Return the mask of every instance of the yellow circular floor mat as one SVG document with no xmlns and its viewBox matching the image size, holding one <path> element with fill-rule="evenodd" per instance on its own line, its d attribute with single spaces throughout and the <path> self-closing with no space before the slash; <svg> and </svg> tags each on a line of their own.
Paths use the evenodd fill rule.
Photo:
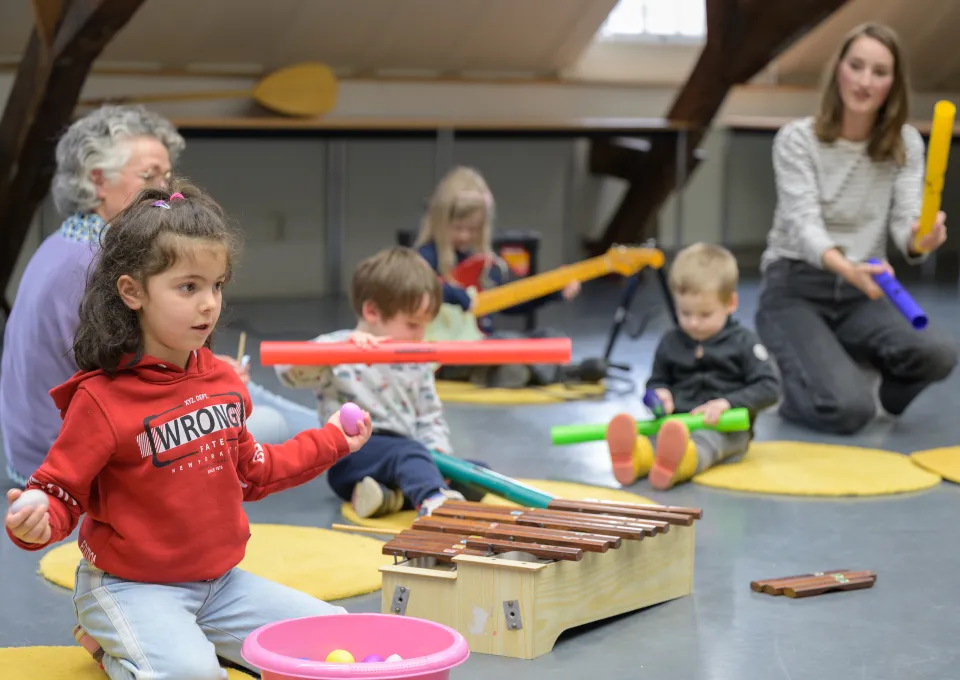
<svg viewBox="0 0 960 680">
<path fill-rule="evenodd" d="M 381 554 L 383 542 L 376 539 L 325 529 L 267 524 L 252 524 L 246 555 L 239 567 L 252 573 L 293 588 L 325 601 L 332 601 L 376 591 L 381 587 L 380 565 L 392 563 L 392 558 Z M 81 556 L 76 542 L 57 547 L 46 554 L 40 561 L 39 572 L 45 579 L 70 590 L 74 587 L 76 568 Z"/>
<path fill-rule="evenodd" d="M 87 651 L 81 647 L 35 646 L 26 647 L 0 648 L 0 666 L 2 677 L 20 680 L 103 680 L 107 677 Z M 227 669 L 229 680 L 251 680 L 253 676 L 234 669 Z"/>
<path fill-rule="evenodd" d="M 721 464 L 693 477 L 694 483 L 712 487 L 753 493 L 822 496 L 869 496 L 911 492 L 933 487 L 941 482 L 940 476 L 924 470 L 912 463 L 908 456 L 887 451 L 848 446 L 786 441 L 753 442 L 741 462 Z"/>
<path fill-rule="evenodd" d="M 656 502 L 641 496 L 619 489 L 586 485 L 571 482 L 542 480 L 530 480 L 518 479 L 517 481 L 534 487 L 559 498 L 570 500 L 583 500 L 592 499 L 647 504 L 657 504 Z M 391 532 L 410 528 L 416 517 L 416 511 L 410 510 L 375 518 L 359 518 L 348 503 L 344 503 L 340 509 L 346 520 L 356 525 L 384 529 Z M 518 506 L 518 504 L 489 493 L 481 502 L 498 505 Z"/>
<path fill-rule="evenodd" d="M 945 447 L 915 452 L 909 457 L 915 464 L 951 482 L 960 484 L 960 447 Z"/>
<path fill-rule="evenodd" d="M 483 404 L 488 405 L 526 405 L 549 404 L 603 398 L 606 387 L 602 384 L 583 384 L 567 385 L 558 383 L 544 386 L 519 388 L 515 389 L 482 387 L 466 382 L 437 380 L 436 384 L 438 396 L 442 402 Z"/>
</svg>

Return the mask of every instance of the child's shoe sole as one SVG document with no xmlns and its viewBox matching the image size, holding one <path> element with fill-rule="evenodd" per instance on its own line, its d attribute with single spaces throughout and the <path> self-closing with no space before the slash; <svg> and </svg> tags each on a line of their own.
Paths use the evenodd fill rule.
<svg viewBox="0 0 960 680">
<path fill-rule="evenodd" d="M 653 466 L 648 477 L 651 487 L 660 490 L 667 490 L 673 486 L 676 473 L 687 450 L 689 442 L 689 432 L 687 427 L 681 422 L 674 420 L 667 420 L 661 426 L 656 436 L 656 453 Z"/>
<path fill-rule="evenodd" d="M 608 425 L 606 432 L 606 439 L 609 449 L 614 476 L 621 485 L 628 486 L 636 482 L 637 474 L 634 449 L 637 441 L 637 427 L 635 419 L 628 414 L 622 413 L 613 417 Z"/>
<path fill-rule="evenodd" d="M 78 624 L 73 628 L 73 634 L 76 641 L 87 651 L 88 651 L 99 666 L 103 671 L 103 664 L 102 660 L 104 655 L 104 651 L 101 645 L 95 640 Z"/>
</svg>

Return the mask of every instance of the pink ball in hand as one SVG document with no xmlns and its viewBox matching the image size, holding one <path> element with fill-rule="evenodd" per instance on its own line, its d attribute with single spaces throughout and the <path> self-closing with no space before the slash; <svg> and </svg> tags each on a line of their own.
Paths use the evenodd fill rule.
<svg viewBox="0 0 960 680">
<path fill-rule="evenodd" d="M 45 508 L 49 508 L 49 496 L 41 490 L 37 489 L 30 489 L 23 492 L 10 506 L 8 512 L 13 514 L 27 507 L 37 506 L 41 506 Z"/>
<path fill-rule="evenodd" d="M 344 431 L 347 435 L 352 436 L 359 434 L 359 425 L 364 419 L 364 415 L 359 406 L 351 402 L 347 402 L 340 408 L 340 420 Z"/>
</svg>

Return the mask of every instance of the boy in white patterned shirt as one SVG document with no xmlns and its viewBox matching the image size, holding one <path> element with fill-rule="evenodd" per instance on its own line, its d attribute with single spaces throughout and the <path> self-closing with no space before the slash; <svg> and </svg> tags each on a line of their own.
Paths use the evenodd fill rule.
<svg viewBox="0 0 960 680">
<path fill-rule="evenodd" d="M 429 450 L 450 454 L 449 429 L 436 390 L 433 364 L 358 364 L 331 366 L 276 366 L 280 381 L 291 388 L 314 388 L 318 398 L 318 411 L 322 422 L 349 400 L 370 413 L 374 434 L 360 450 L 336 463 L 327 473 L 329 485 L 343 500 L 349 500 L 359 517 L 373 517 L 395 512 L 410 506 L 427 515 L 449 498 L 464 500 L 464 495 L 448 487 Z M 359 322 L 354 330 L 342 330 L 316 337 L 315 342 L 353 342 L 362 347 L 373 347 L 380 341 L 423 342 L 426 327 L 437 315 L 442 297 L 441 283 L 435 273 L 415 250 L 395 246 L 366 259 L 355 268 L 351 288 L 351 301 Z"/>
</svg>

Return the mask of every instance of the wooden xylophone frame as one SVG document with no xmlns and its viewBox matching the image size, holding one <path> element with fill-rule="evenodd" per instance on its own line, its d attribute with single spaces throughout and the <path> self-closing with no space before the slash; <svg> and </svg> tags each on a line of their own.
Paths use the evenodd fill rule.
<svg viewBox="0 0 960 680">
<path fill-rule="evenodd" d="M 472 652 L 531 660 L 552 650 L 562 631 L 688 595 L 693 591 L 695 521 L 703 517 L 700 509 L 597 501 L 554 500 L 545 508 L 525 508 L 448 500 L 429 517 L 418 518 L 409 530 L 400 531 L 382 549 L 383 554 L 395 556 L 395 564 L 382 566 L 382 612 L 423 618 L 452 627 L 465 637 Z"/>
</svg>

